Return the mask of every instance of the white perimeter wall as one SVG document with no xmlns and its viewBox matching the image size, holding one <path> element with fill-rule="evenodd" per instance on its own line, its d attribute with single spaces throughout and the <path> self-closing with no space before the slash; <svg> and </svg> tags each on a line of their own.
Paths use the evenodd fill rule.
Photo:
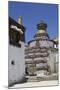
<svg viewBox="0 0 60 90">
<path fill-rule="evenodd" d="M 25 65 L 24 52 L 24 43 L 21 42 L 21 48 L 19 48 L 15 46 L 9 45 L 9 52 L 8 61 L 9 59 L 8 64 L 8 75 L 9 73 L 8 78 L 9 84 L 16 82 L 20 80 L 24 77 L 25 73 Z M 14 61 L 14 65 L 11 64 L 12 59 Z"/>
</svg>

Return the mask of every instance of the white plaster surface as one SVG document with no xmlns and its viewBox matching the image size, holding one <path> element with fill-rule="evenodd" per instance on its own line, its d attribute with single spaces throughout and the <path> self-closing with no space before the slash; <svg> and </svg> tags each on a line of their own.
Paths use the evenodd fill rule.
<svg viewBox="0 0 60 90">
<path fill-rule="evenodd" d="M 43 47 L 53 47 L 53 42 L 52 41 L 48 41 L 44 40 L 42 41 L 38 41 L 40 42 L 40 46 Z"/>
<path fill-rule="evenodd" d="M 9 65 L 8 70 L 8 80 L 9 84 L 16 82 L 20 80 L 24 77 L 25 73 L 25 66 L 24 53 L 24 43 L 21 42 L 21 48 L 15 47 L 17 46 L 9 45 L 9 50 L 8 63 L 8 67 Z M 12 59 L 14 61 L 14 65 L 11 64 Z"/>
<path fill-rule="evenodd" d="M 53 47 L 53 42 L 51 41 L 41 40 L 43 41 L 39 41 L 40 45 L 40 47 Z M 36 46 L 36 41 L 34 41 L 29 44 L 31 48 L 32 47 Z"/>
<path fill-rule="evenodd" d="M 36 46 L 36 41 L 34 41 L 29 44 L 31 48 L 32 47 Z"/>
</svg>

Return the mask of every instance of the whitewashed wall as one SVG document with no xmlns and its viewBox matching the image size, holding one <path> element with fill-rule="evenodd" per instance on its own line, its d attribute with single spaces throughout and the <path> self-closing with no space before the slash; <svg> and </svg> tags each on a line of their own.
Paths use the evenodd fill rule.
<svg viewBox="0 0 60 90">
<path fill-rule="evenodd" d="M 51 73 L 54 73 L 54 67 L 55 59 L 54 61 L 55 57 L 53 52 L 51 52 L 49 56 L 49 58 L 48 63 L 50 67 Z"/>
<path fill-rule="evenodd" d="M 44 40 L 40 40 L 39 43 L 40 43 L 40 47 L 53 47 L 54 43 L 53 42 L 48 40 L 49 41 Z M 31 47 L 37 46 L 36 45 L 36 41 L 32 41 L 29 45 Z"/>
<path fill-rule="evenodd" d="M 53 42 L 52 41 L 48 41 L 44 40 L 42 41 L 38 41 L 40 42 L 40 46 L 43 47 L 53 47 Z"/>
<path fill-rule="evenodd" d="M 33 47 L 36 46 L 36 41 L 32 41 L 29 45 L 31 46 L 29 47 Z"/>
<path fill-rule="evenodd" d="M 43 76 L 47 75 L 47 71 L 45 70 L 38 70 L 40 71 L 36 71 L 37 76 L 40 77 L 45 77 Z"/>
<path fill-rule="evenodd" d="M 55 72 L 58 73 L 59 61 L 59 56 L 58 52 L 55 52 Z"/>
<path fill-rule="evenodd" d="M 8 79 L 9 80 L 8 83 L 11 84 L 17 82 L 19 82 L 22 78 L 23 80 L 23 78 L 25 74 L 25 66 L 24 53 L 24 43 L 21 42 L 21 48 L 15 47 L 16 46 L 9 45 L 9 50 L 8 63 L 8 74 L 9 72 Z M 11 64 L 12 59 L 14 61 L 14 65 Z"/>
</svg>

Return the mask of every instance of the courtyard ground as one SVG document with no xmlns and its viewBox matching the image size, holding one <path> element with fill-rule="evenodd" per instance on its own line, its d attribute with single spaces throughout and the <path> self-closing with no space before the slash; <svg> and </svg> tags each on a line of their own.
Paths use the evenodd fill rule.
<svg viewBox="0 0 60 90">
<path fill-rule="evenodd" d="M 17 84 L 11 87 L 12 88 L 22 88 L 31 87 L 35 87 L 48 86 L 52 86 L 59 85 L 59 84 L 58 80 L 49 80 L 51 81 L 46 81 L 34 82 L 28 82 L 21 84 Z"/>
</svg>

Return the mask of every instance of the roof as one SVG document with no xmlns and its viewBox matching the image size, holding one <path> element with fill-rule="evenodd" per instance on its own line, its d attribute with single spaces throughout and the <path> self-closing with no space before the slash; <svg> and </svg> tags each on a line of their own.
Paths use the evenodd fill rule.
<svg viewBox="0 0 60 90">
<path fill-rule="evenodd" d="M 52 40 L 56 43 L 58 43 L 58 37 L 56 37 Z"/>
<path fill-rule="evenodd" d="M 21 25 L 13 19 L 10 17 L 9 18 L 9 27 L 10 29 L 10 25 L 14 25 L 21 29 L 22 29 L 23 33 L 25 31 L 25 27 L 22 25 Z"/>
</svg>

